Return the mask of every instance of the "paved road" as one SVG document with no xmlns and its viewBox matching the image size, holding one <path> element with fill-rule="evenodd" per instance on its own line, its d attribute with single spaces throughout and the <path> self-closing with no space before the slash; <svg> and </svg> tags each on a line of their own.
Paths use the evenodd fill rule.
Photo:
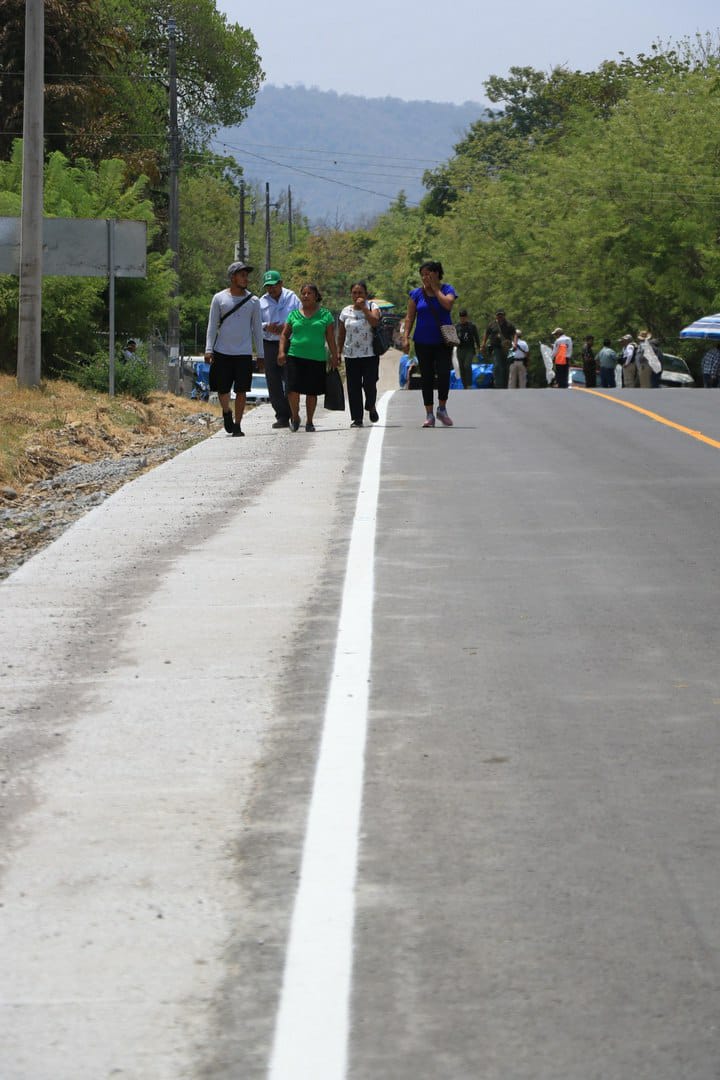
<svg viewBox="0 0 720 1080">
<path fill-rule="evenodd" d="M 272 433 L 262 408 L 250 416 L 244 441 L 217 436 L 118 492 L 0 586 L 0 723 L 9 772 L 1 790 L 3 955 L 0 1073 L 4 1080 L 95 1080 L 99 1077 L 309 1080 L 536 1080 L 630 1078 L 718 1080 L 720 976 L 717 621 L 714 570 L 717 543 L 720 413 L 709 392 L 453 394 L 454 430 L 424 431 L 418 394 L 394 394 L 377 429 L 352 432 L 332 414 L 321 415 L 317 435 Z"/>
</svg>

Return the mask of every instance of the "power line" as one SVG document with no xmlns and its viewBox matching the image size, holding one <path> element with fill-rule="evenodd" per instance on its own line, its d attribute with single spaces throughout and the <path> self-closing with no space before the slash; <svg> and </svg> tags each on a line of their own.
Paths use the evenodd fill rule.
<svg viewBox="0 0 720 1080">
<path fill-rule="evenodd" d="M 231 144 L 220 142 L 219 145 L 264 162 L 302 174 L 322 181 L 365 193 L 372 194 L 391 201 L 397 197 L 397 192 L 390 194 L 386 192 L 381 192 L 324 176 L 296 166 L 285 164 L 262 155 L 256 154 L 238 147 L 233 147 Z M 421 204 L 408 201 L 407 206 L 417 206 Z"/>
</svg>

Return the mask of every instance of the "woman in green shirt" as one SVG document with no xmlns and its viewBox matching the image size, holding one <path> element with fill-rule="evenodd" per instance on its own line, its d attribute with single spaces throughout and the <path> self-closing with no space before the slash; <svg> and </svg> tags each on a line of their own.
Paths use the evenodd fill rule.
<svg viewBox="0 0 720 1080">
<path fill-rule="evenodd" d="M 318 395 L 325 393 L 326 345 L 329 349 L 333 368 L 338 368 L 339 358 L 335 336 L 334 317 L 328 309 L 320 306 L 322 298 L 317 286 L 313 284 L 305 284 L 300 291 L 301 306 L 290 313 L 282 331 L 278 354 L 278 365 L 287 364 L 288 386 L 287 395 L 291 413 L 290 424 L 291 430 L 298 431 L 300 425 L 299 408 L 301 393 L 306 396 L 306 431 L 311 432 L 315 431 L 313 420 Z"/>
</svg>

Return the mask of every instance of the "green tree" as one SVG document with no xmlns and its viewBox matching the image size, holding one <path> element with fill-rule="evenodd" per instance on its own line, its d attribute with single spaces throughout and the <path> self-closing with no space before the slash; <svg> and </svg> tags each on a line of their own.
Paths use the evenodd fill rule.
<svg viewBox="0 0 720 1080">
<path fill-rule="evenodd" d="M 117 155 L 127 160 L 130 174 L 142 171 L 157 183 L 166 159 L 168 112 L 168 18 L 176 17 L 179 122 L 184 144 L 189 150 L 204 146 L 219 125 L 239 124 L 253 104 L 263 76 L 255 40 L 250 31 L 230 22 L 217 9 L 213 0 L 62 0 L 46 0 L 46 127 L 48 148 L 61 150 L 70 158 L 81 156 L 95 162 Z M 22 131 L 25 0 L 0 0 L 0 157 L 9 157 L 13 139 Z"/>
<path fill-rule="evenodd" d="M 592 332 L 599 337 L 647 326 L 673 342 L 682 322 L 719 304 L 720 185 L 716 165 L 720 152 L 720 137 L 713 119 L 717 108 L 718 77 L 713 62 L 703 70 L 670 72 L 656 83 L 636 81 L 606 117 L 589 107 L 578 107 L 565 118 L 563 136 L 539 144 L 524 155 L 522 171 L 509 169 L 496 177 L 478 176 L 472 189 L 461 194 L 439 228 L 439 250 L 452 270 L 453 280 L 475 311 L 488 312 L 500 302 L 521 322 L 527 336 L 546 339 L 553 325 L 559 322 L 577 335 Z"/>
<path fill-rule="evenodd" d="M 86 153 L 98 137 L 97 126 L 98 116 L 114 113 L 112 76 L 119 70 L 130 40 L 125 29 L 114 22 L 99 0 L 45 0 L 45 127 L 47 148 L 73 152 L 75 142 L 82 143 Z M 22 134 L 23 117 L 25 25 L 25 0 L 0 0 L 0 159 L 11 156 L 13 140 Z"/>
<path fill-rule="evenodd" d="M 372 245 L 372 240 L 365 230 L 350 231 L 322 228 L 307 236 L 306 240 L 293 254 L 288 281 L 297 290 L 305 282 L 315 282 L 323 295 L 323 305 L 336 313 L 348 303 L 352 283 L 362 278 L 364 270 L 364 258 Z"/>
<path fill-rule="evenodd" d="M 172 16 L 176 22 L 178 119 L 184 145 L 189 151 L 206 147 L 210 137 L 219 127 L 240 124 L 252 106 L 263 78 L 256 41 L 250 30 L 229 22 L 217 9 L 215 0 L 100 0 L 115 24 L 124 27 L 132 44 L 125 61 L 120 97 L 141 110 L 141 120 L 148 128 L 135 128 L 141 135 L 166 141 L 168 102 L 168 22 Z M 139 103 L 137 97 L 141 90 L 143 95 Z"/>
<path fill-rule="evenodd" d="M 124 162 L 117 160 L 104 161 L 96 168 L 83 159 L 72 164 L 58 151 L 47 159 L 44 182 L 44 209 L 46 216 L 98 218 L 113 217 L 147 222 L 150 242 L 157 231 L 155 215 L 147 193 L 147 181 L 143 176 L 132 183 L 127 182 Z M 107 342 L 107 282 L 101 278 L 49 277 L 44 280 L 42 333 L 43 365 L 46 371 L 60 371 L 69 363 L 94 354 L 99 345 Z M 147 279 L 117 281 L 116 320 L 119 333 L 143 336 L 147 325 L 165 320 L 174 275 L 167 255 L 149 252 L 147 262 Z M 17 343 L 18 279 L 0 275 L 0 355 L 7 370 L 13 366 Z M 0 162 L 0 213 L 13 215 L 19 214 L 22 165 L 22 142 L 17 140 L 10 162 Z"/>
<path fill-rule="evenodd" d="M 226 268 L 233 261 L 235 243 L 239 237 L 240 184 L 242 170 L 233 159 L 198 153 L 182 170 L 180 180 L 180 292 L 181 338 L 186 354 L 204 350 L 206 324 L 211 296 L 227 285 Z M 280 197 L 272 209 L 270 221 L 272 265 L 283 273 L 286 283 L 291 286 L 301 275 L 308 232 L 306 226 L 295 221 L 295 249 L 291 250 L 289 243 L 286 199 Z M 265 254 L 264 195 L 259 188 L 246 186 L 246 238 L 250 263 L 256 268 L 249 284 L 252 290 L 261 294 Z"/>
</svg>

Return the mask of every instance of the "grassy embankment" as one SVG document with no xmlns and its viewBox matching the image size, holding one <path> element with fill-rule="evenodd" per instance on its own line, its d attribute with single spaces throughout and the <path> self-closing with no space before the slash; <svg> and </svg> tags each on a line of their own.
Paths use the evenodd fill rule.
<svg viewBox="0 0 720 1080">
<path fill-rule="evenodd" d="M 126 397 L 115 397 L 84 390 L 71 382 L 59 380 L 45 381 L 39 389 L 27 390 L 19 389 L 13 376 L 0 374 L 0 487 L 10 487 L 19 493 L 36 480 L 48 478 L 78 463 L 142 452 L 152 447 L 178 439 L 187 445 L 214 431 L 216 425 L 190 427 L 193 417 L 218 411 L 204 403 L 154 391 L 145 404 Z"/>
</svg>

